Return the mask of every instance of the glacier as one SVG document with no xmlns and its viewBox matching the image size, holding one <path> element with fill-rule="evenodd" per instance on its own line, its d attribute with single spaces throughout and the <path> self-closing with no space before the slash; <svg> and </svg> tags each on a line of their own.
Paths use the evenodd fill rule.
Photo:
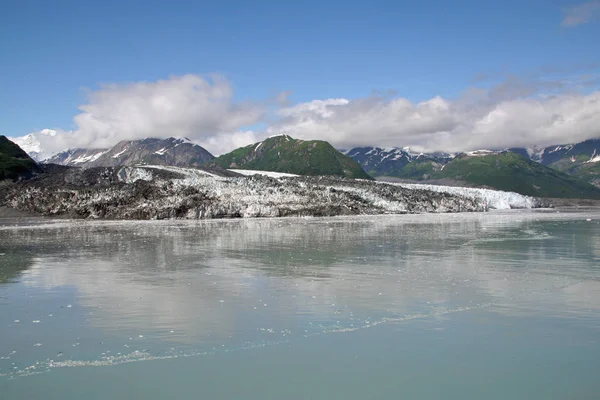
<svg viewBox="0 0 600 400">
<path fill-rule="evenodd" d="M 479 204 L 483 204 L 485 209 L 494 209 L 499 210 L 535 208 L 540 206 L 540 200 L 536 198 L 512 192 L 503 191 L 479 188 L 473 188 L 449 186 L 423 184 L 389 183 L 410 189 L 421 190 L 428 190 L 442 193 L 446 193 L 473 199 Z"/>
<path fill-rule="evenodd" d="M 275 178 L 286 177 L 295 177 L 300 175 L 295 174 L 269 171 L 253 170 L 241 169 L 230 169 L 228 170 L 245 176 L 262 175 Z"/>
<path fill-rule="evenodd" d="M 262 171 L 232 171 L 246 173 L 250 176 L 225 176 L 233 172 L 153 165 L 127 167 L 102 167 L 87 169 L 59 167 L 34 179 L 0 187 L 0 205 L 40 215 L 68 218 L 109 219 L 207 219 L 211 218 L 304 217 L 350 215 L 403 214 L 489 211 L 495 209 L 528 208 L 540 207 L 544 204 L 538 199 L 513 193 L 490 190 L 427 185 L 390 183 L 325 176 L 290 176 Z"/>
</svg>

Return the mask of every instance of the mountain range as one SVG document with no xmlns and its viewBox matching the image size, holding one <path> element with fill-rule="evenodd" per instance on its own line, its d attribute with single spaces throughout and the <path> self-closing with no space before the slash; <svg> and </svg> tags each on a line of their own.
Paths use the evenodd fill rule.
<svg viewBox="0 0 600 400">
<path fill-rule="evenodd" d="M 202 147 L 185 138 L 171 138 L 166 139 L 150 138 L 132 141 L 122 141 L 109 149 L 72 149 L 56 154 L 42 162 L 62 165 L 83 167 L 87 168 L 100 166 L 105 167 L 142 164 L 153 165 L 188 166 L 198 167 L 212 160 L 214 156 Z"/>
<path fill-rule="evenodd" d="M 588 197 L 597 198 L 600 192 L 591 185 L 600 186 L 600 140 L 596 139 L 574 144 L 527 148 L 514 148 L 502 150 L 481 150 L 462 153 L 416 153 L 406 147 L 400 148 L 358 147 L 343 152 L 360 163 L 364 170 L 372 176 L 382 180 L 391 179 L 429 183 L 447 183 L 468 186 L 488 187 L 503 190 L 510 190 L 529 195 L 548 197 Z"/>
<path fill-rule="evenodd" d="M 600 140 L 591 140 L 574 144 L 527 148 L 514 148 L 502 150 L 481 150 L 462 153 L 417 153 L 406 147 L 389 148 L 369 147 L 360 147 L 340 152 L 327 142 L 316 140 L 299 140 L 286 135 L 278 135 L 216 157 L 200 146 L 184 138 L 155 139 L 151 138 L 133 141 L 123 141 L 109 149 L 71 149 L 46 159 L 42 163 L 90 168 L 141 165 L 156 165 L 190 167 L 207 167 L 229 169 L 270 171 L 300 175 L 330 175 L 351 178 L 390 180 L 490 188 L 517 192 L 523 194 L 542 197 L 582 198 L 600 198 L 600 189 L 591 184 L 600 185 Z M 43 154 L 39 146 L 31 151 L 36 155 Z"/>
</svg>

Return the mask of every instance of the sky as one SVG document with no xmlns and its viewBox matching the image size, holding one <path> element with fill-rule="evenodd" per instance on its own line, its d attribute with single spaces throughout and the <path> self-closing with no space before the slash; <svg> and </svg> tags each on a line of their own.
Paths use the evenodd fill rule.
<svg viewBox="0 0 600 400">
<path fill-rule="evenodd" d="M 73 147 L 109 147 L 120 141 L 150 137 L 185 136 L 218 154 L 282 133 L 303 139 L 326 139 L 339 148 L 362 146 L 411 146 L 416 149 L 453 151 L 567 143 L 600 136 L 600 1 L 535 0 L 377 1 L 137 1 L 3 0 L 0 4 L 0 134 L 16 138 L 33 132 L 50 152 Z M 51 138 L 39 131 L 53 129 L 59 133 Z"/>
</svg>

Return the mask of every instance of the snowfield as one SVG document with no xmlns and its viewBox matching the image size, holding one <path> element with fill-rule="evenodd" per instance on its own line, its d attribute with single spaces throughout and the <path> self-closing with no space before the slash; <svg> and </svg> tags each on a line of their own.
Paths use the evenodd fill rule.
<svg viewBox="0 0 600 400">
<path fill-rule="evenodd" d="M 26 181 L 0 188 L 0 204 L 23 211 L 34 212 L 42 215 L 97 219 L 187 219 L 358 215 L 487 211 L 491 209 L 530 208 L 542 206 L 538 199 L 512 193 L 490 190 L 426 185 L 398 184 L 331 177 L 314 177 L 256 171 L 232 170 L 246 173 L 251 176 L 232 177 L 220 176 L 218 171 L 152 165 L 148 166 L 60 170 L 36 180 Z"/>
<path fill-rule="evenodd" d="M 251 170 L 239 169 L 230 169 L 228 170 L 245 176 L 262 175 L 275 178 L 286 177 L 295 177 L 300 175 L 279 172 L 269 171 Z"/>
</svg>

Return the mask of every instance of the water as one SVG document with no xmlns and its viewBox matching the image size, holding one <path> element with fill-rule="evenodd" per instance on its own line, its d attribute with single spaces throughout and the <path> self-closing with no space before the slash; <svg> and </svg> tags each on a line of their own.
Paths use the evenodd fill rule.
<svg viewBox="0 0 600 400">
<path fill-rule="evenodd" d="M 76 222 L 53 220 L 0 220 L 0 399 L 167 399 L 397 399 L 595 399 L 600 398 L 600 216 L 598 212 L 515 211 L 478 214 L 416 215 L 317 219 L 278 219 L 193 222 Z"/>
</svg>

